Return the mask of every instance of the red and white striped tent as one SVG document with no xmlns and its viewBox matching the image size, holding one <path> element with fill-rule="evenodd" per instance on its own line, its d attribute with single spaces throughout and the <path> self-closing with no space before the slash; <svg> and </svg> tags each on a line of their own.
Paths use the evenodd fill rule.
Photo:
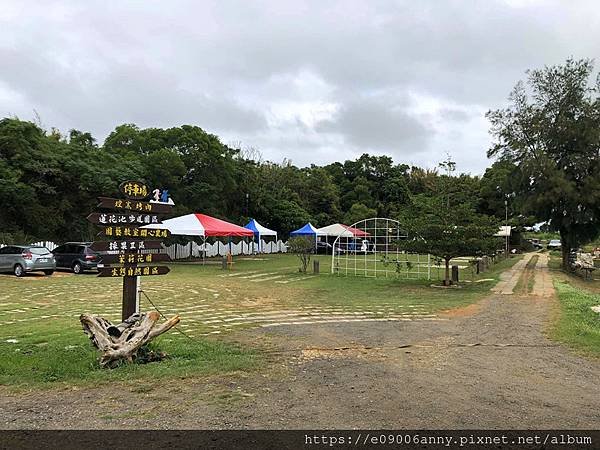
<svg viewBox="0 0 600 450">
<path fill-rule="evenodd" d="M 254 237 L 253 231 L 226 221 L 203 214 L 195 213 L 165 220 L 160 224 L 153 224 L 145 226 L 144 228 L 154 228 L 167 229 L 173 235 L 200 236 L 205 238 L 214 236 L 243 237 Z"/>
</svg>

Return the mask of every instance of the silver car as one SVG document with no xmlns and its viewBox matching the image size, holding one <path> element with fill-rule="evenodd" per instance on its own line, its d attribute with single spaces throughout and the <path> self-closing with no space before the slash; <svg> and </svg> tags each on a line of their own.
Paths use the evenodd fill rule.
<svg viewBox="0 0 600 450">
<path fill-rule="evenodd" d="M 553 239 L 552 241 L 551 239 L 547 245 L 547 248 L 550 249 L 558 250 L 561 249 L 561 241 L 558 239 Z"/>
<path fill-rule="evenodd" d="M 56 267 L 56 262 L 53 254 L 47 248 L 42 246 L 20 245 L 11 245 L 0 248 L 0 272 L 12 272 L 15 276 L 20 277 L 29 272 L 38 271 L 42 271 L 47 275 L 52 275 Z"/>
</svg>

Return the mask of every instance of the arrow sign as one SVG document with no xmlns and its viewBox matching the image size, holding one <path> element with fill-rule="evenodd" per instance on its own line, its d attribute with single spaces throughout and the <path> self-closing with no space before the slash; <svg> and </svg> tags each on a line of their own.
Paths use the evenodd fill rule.
<svg viewBox="0 0 600 450">
<path fill-rule="evenodd" d="M 116 210 L 127 211 L 133 211 L 146 213 L 165 214 L 171 213 L 172 209 L 171 205 L 161 203 L 145 202 L 134 200 L 119 199 L 104 197 L 98 197 L 99 202 L 98 207 Z"/>
<path fill-rule="evenodd" d="M 141 228 L 126 226 L 109 226 L 97 234 L 97 236 L 102 237 L 106 237 L 114 239 L 120 239 L 124 238 L 128 239 L 158 238 L 160 239 L 170 237 L 170 232 L 166 229 L 153 229 Z"/>
<path fill-rule="evenodd" d="M 168 254 L 164 253 L 149 253 L 145 254 L 131 253 L 119 253 L 121 254 L 102 255 L 101 263 L 106 265 L 115 264 L 127 265 L 138 264 L 150 264 L 158 262 L 172 261 Z"/>
<path fill-rule="evenodd" d="M 96 241 L 91 244 L 90 248 L 95 251 L 101 252 L 110 251 L 117 251 L 121 252 L 142 250 L 149 249 L 162 249 L 161 241 L 132 240 L 121 240 L 119 241 Z"/>
<path fill-rule="evenodd" d="M 156 214 L 148 214 L 132 212 L 130 213 L 92 213 L 87 216 L 87 220 L 93 224 L 106 225 L 137 225 L 141 226 L 149 224 L 159 224 L 161 222 Z"/>
<path fill-rule="evenodd" d="M 152 266 L 138 267 L 131 266 L 127 267 L 122 267 L 102 268 L 98 269 L 99 271 L 98 277 L 116 277 L 120 278 L 124 277 L 145 276 L 164 275 L 170 272 L 169 267 L 163 266 Z"/>
</svg>

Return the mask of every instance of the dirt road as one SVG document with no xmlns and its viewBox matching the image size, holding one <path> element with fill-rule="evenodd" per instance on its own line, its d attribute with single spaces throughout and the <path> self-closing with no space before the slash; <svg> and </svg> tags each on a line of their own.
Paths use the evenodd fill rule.
<svg viewBox="0 0 600 450">
<path fill-rule="evenodd" d="M 539 258 L 535 270 L 534 295 L 525 293 L 495 293 L 480 303 L 448 314 L 450 320 L 433 323 L 415 322 L 363 322 L 340 324 L 296 325 L 246 331 L 236 336 L 242 342 L 263 344 L 272 348 L 270 369 L 257 374 L 246 374 L 220 378 L 179 380 L 143 389 L 134 385 L 34 392 L 17 396 L 5 393 L 0 399 L 0 424 L 6 428 L 157 428 L 541 428 L 599 428 L 600 421 L 600 361 L 582 357 L 546 338 L 543 333 L 556 303 L 543 258 Z"/>
</svg>

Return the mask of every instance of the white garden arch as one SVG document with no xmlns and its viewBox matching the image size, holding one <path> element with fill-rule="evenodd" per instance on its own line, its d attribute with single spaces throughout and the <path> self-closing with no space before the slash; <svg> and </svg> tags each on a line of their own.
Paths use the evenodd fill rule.
<svg viewBox="0 0 600 450">
<path fill-rule="evenodd" d="M 337 237 L 333 244 L 331 273 L 335 275 L 373 277 L 409 278 L 416 279 L 420 278 L 431 279 L 431 255 L 422 255 L 408 254 L 400 250 L 398 243 L 403 239 L 408 239 L 406 234 L 397 220 L 386 218 L 370 218 L 359 221 L 347 228 L 347 232 Z"/>
</svg>

